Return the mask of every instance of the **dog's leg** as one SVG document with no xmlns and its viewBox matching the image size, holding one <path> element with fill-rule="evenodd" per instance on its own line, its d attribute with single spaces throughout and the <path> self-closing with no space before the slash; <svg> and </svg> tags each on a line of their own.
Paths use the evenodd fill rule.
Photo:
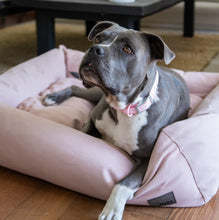
<svg viewBox="0 0 219 220">
<path fill-rule="evenodd" d="M 134 194 L 142 183 L 148 164 L 149 159 L 146 159 L 141 161 L 139 165 L 136 166 L 136 169 L 123 179 L 115 185 L 107 202 L 102 212 L 99 216 L 98 220 L 121 220 L 125 206 L 126 202 L 134 197 Z"/>
<path fill-rule="evenodd" d="M 59 104 L 66 100 L 70 97 L 72 96 L 72 90 L 70 86 L 69 88 L 67 88 L 63 90 L 53 93 L 46 95 L 43 100 L 43 104 L 47 106 L 50 106 Z"/>
<path fill-rule="evenodd" d="M 54 93 L 48 94 L 43 100 L 43 104 L 47 106 L 49 106 L 59 104 L 71 97 L 73 96 L 85 99 L 96 104 L 97 103 L 99 102 L 103 95 L 102 91 L 97 87 L 92 88 L 88 89 L 82 88 L 76 86 L 72 86 L 70 87 L 65 89 Z"/>
<path fill-rule="evenodd" d="M 99 132 L 96 128 L 96 127 L 93 122 L 91 118 L 92 117 L 89 117 L 83 126 L 81 131 L 94 137 L 101 138 L 101 134 Z"/>
<path fill-rule="evenodd" d="M 82 132 L 86 133 L 95 137 L 101 138 L 101 135 L 97 129 L 95 125 L 95 122 L 98 118 L 101 112 L 103 112 L 108 108 L 108 104 L 105 99 L 105 97 L 102 97 L 101 99 L 92 110 L 87 120 L 83 126 L 82 131 Z"/>
</svg>

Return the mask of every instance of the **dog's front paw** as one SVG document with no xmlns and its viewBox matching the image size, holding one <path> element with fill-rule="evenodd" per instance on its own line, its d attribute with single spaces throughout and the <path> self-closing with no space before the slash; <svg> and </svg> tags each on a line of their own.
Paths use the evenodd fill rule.
<svg viewBox="0 0 219 220">
<path fill-rule="evenodd" d="M 102 212 L 99 216 L 98 220 L 122 220 L 123 210 L 122 211 L 120 210 L 112 209 L 112 207 L 105 207 Z"/>
<path fill-rule="evenodd" d="M 43 104 L 46 106 L 51 106 L 59 104 L 57 102 L 57 94 L 55 93 L 51 93 L 53 94 L 50 94 L 46 96 L 45 97 L 43 100 Z"/>
<path fill-rule="evenodd" d="M 122 220 L 123 213 L 126 202 L 133 197 L 135 190 L 130 189 L 125 186 L 123 186 L 118 184 L 116 185 L 115 185 L 109 198 L 102 212 L 99 216 L 98 220 Z"/>
</svg>

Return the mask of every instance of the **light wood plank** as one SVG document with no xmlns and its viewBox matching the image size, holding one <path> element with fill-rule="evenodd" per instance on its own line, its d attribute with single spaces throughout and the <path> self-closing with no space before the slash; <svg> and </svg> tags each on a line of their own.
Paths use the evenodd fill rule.
<svg viewBox="0 0 219 220">
<path fill-rule="evenodd" d="M 68 207 L 77 196 L 77 194 L 69 190 L 64 189 L 48 183 L 45 183 L 39 190 L 32 194 L 32 196 L 24 202 L 18 207 L 17 207 L 11 215 L 6 218 L 6 220 L 22 220 L 26 219 L 31 220 L 41 220 L 41 219 L 45 220 L 58 219 L 62 214 Z"/>
<path fill-rule="evenodd" d="M 219 189 L 215 198 L 215 202 L 214 200 L 215 205 L 213 207 L 213 211 L 212 209 L 213 215 L 212 216 L 212 220 L 218 220 L 219 218 Z"/>
<path fill-rule="evenodd" d="M 4 219 L 7 216 L 21 203 L 25 200 L 42 185 L 41 181 L 31 177 L 12 171 L 2 167 L 0 167 L 0 219 Z"/>
<path fill-rule="evenodd" d="M 101 212 L 105 204 L 105 202 L 97 199 L 91 198 L 87 196 L 79 195 L 79 196 L 69 207 L 59 220 L 96 220 L 98 216 Z M 160 220 L 165 219 L 167 218 L 167 214 L 165 210 L 166 209 L 159 209 L 159 207 L 156 213 L 155 209 L 151 211 L 150 208 L 146 207 L 128 206 L 126 206 L 124 213 L 124 220 L 141 220 L 145 219 L 150 220 Z M 159 211 L 164 211 L 163 215 L 162 213 L 158 214 Z"/>
<path fill-rule="evenodd" d="M 144 213 L 130 212 L 125 210 L 123 218 L 125 220 L 164 220 L 167 218 L 161 218 L 153 215 L 143 214 Z"/>
<path fill-rule="evenodd" d="M 205 205 L 200 207 L 192 208 L 178 208 L 174 209 L 170 216 L 169 216 L 168 220 L 200 220 L 218 220 L 219 218 L 219 195 L 219 191 L 216 196 L 210 201 Z"/>
<path fill-rule="evenodd" d="M 155 216 L 155 217 L 167 219 L 172 211 L 174 209 L 172 208 L 167 208 L 153 207 L 139 206 L 135 206 L 127 205 L 126 207 L 126 211 L 127 210 L 131 212 L 135 212 L 146 215 L 151 216 Z"/>
<path fill-rule="evenodd" d="M 79 194 L 78 199 L 73 202 L 63 214 L 61 218 L 58 220 L 96 220 L 98 216 L 102 210 L 104 203 L 103 201 L 86 196 Z"/>
</svg>

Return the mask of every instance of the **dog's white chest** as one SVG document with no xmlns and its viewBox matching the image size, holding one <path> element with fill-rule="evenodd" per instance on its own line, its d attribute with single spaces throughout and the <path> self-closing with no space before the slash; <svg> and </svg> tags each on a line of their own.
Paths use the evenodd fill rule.
<svg viewBox="0 0 219 220">
<path fill-rule="evenodd" d="M 143 126 L 147 124 L 147 111 L 141 113 L 130 117 L 120 112 L 117 112 L 118 123 L 116 124 L 110 116 L 109 114 L 109 110 L 107 109 L 103 114 L 102 119 L 96 121 L 96 127 L 102 135 L 104 139 L 114 144 L 120 148 L 124 150 L 131 155 L 133 151 L 138 149 L 138 136 L 139 132 L 142 127 Z"/>
</svg>

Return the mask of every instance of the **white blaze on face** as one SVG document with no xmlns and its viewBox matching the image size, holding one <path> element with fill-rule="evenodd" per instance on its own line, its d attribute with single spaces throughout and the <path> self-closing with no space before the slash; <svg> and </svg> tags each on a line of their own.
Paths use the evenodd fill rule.
<svg viewBox="0 0 219 220">
<path fill-rule="evenodd" d="M 119 35 L 118 35 L 108 44 L 107 44 L 102 43 L 104 44 L 101 43 L 96 45 L 104 47 L 109 47 L 115 42 Z"/>
</svg>

